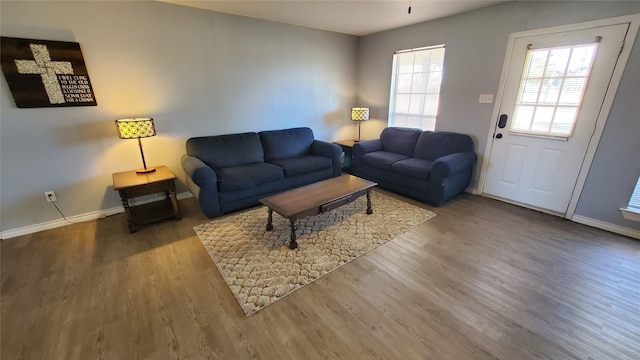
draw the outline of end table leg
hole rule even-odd
[[[368,189],[366,194],[367,202],[367,209],[366,213],[368,214],[372,214],[373,213],[371,201],[371,189]]]
[[[122,191],[119,191],[120,198],[127,217],[128,227],[130,233],[134,233],[136,232],[136,228],[133,219],[130,207],[128,201],[128,199],[125,192],[121,190]]]
[[[181,214],[179,208],[179,206],[176,195],[175,186],[172,186],[172,188],[169,192],[169,197],[171,200],[172,207],[174,212],[174,215],[175,219],[180,220],[181,218]]]
[[[298,247],[296,239],[296,229],[295,224],[296,220],[294,219],[290,219],[291,233],[291,238],[289,248],[291,249],[295,249]]]
[[[273,215],[273,211],[270,207],[268,210],[268,219],[266,227],[266,230],[269,231],[273,230],[272,219]]]

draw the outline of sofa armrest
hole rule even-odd
[[[194,183],[200,187],[204,187],[217,186],[217,176],[214,171],[201,160],[199,158],[185,154],[181,157],[181,163],[186,175],[191,178]]]
[[[472,168],[476,161],[477,157],[474,152],[460,152],[443,156],[435,160],[432,165],[430,178],[426,202],[433,206],[439,206],[456,195],[463,191],[468,187],[471,180],[473,170]]]
[[[218,197],[217,176],[214,170],[205,164],[203,161],[196,157],[184,154],[181,159],[181,164],[187,177],[187,184],[190,190],[196,199],[203,212],[210,218],[221,214],[220,210]]]
[[[473,152],[455,153],[440,157],[433,162],[431,170],[432,175],[435,175],[443,178],[457,173],[469,167],[474,165],[477,159],[477,155]]]
[[[379,139],[374,139],[372,140],[368,140],[357,142],[353,145],[352,152],[352,157],[353,155],[351,166],[353,172],[357,174],[361,169],[362,163],[362,159],[365,154],[370,152],[379,151],[383,149],[382,141]]]
[[[363,154],[370,152],[383,150],[382,140],[378,139],[374,139],[372,140],[365,140],[357,142],[354,144],[353,148],[354,156],[357,152],[361,152]]]
[[[331,159],[332,163],[333,176],[335,177],[341,175],[342,169],[341,160],[342,150],[340,146],[336,144],[324,141],[318,140],[314,140],[311,147],[311,154],[326,157]]]

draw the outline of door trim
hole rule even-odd
[[[478,194],[485,196],[484,189],[494,139],[494,135],[505,89],[507,74],[511,61],[514,43],[516,38],[573,31],[620,24],[629,24],[624,46],[619,56],[615,67],[599,114],[596,121],[596,127],[588,146],[569,204],[567,211],[563,216],[568,219],[572,219],[598,145],[627,62],[640,25],[640,13],[624,16],[579,23],[511,33],[509,37],[496,98],[486,143],[478,185]]]

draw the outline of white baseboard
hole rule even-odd
[[[632,229],[590,218],[578,215],[574,215],[571,220],[575,222],[608,231],[640,240],[640,230]],[[69,225],[71,224],[63,219],[59,219],[52,221],[4,231],[0,233],[0,240],[4,240],[41,231]],[[74,216],[66,217],[70,222],[82,222],[94,220],[124,212],[124,208],[121,206],[108,209],[96,211]],[[194,197],[189,191],[177,194],[178,200]],[[477,194],[477,189],[473,188],[469,188],[464,191],[473,194]],[[138,204],[143,204],[143,201]]]
[[[613,224],[590,218],[578,215],[574,215],[571,220],[578,223],[590,226],[611,232],[622,235],[637,239],[640,239],[640,230],[628,228]]]
[[[50,229],[71,225],[70,222],[75,223],[97,220],[98,219],[124,212],[124,208],[121,206],[111,208],[67,217],[68,221],[61,219],[55,220],[14,229],[7,230],[0,233],[0,240],[5,240],[16,237]],[[177,199],[180,200],[187,198],[194,197],[189,191],[177,194]],[[147,203],[154,200],[147,200],[149,201],[137,202],[136,205]]]

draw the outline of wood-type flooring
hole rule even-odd
[[[610,233],[484,197],[463,194],[438,209],[402,198],[439,214],[350,263],[247,318],[191,228],[207,220],[192,199],[181,200],[182,221],[168,220],[142,227],[136,234],[129,234],[123,213],[93,222],[76,224],[5,240],[1,244],[1,359],[336,359],[509,359],[597,359],[640,360],[640,241]]]

